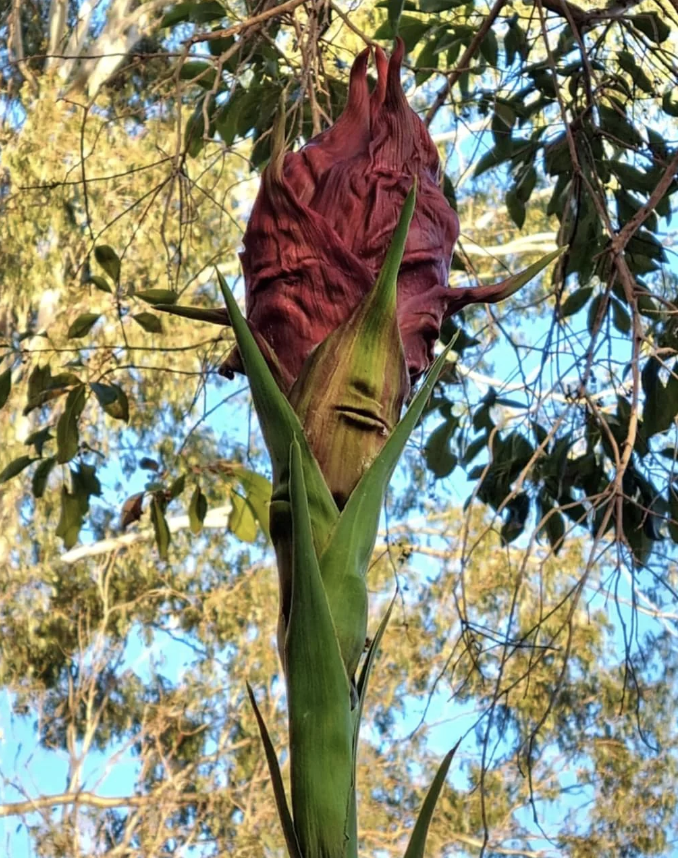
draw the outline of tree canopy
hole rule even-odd
[[[277,591],[267,532],[268,466],[243,377],[226,380],[217,371],[234,343],[223,318],[215,268],[239,291],[238,249],[282,103],[287,147],[296,148],[328,126],[344,107],[351,59],[366,46],[405,40],[405,93],[429,127],[445,165],[444,190],[462,223],[449,283],[474,288],[522,269],[559,245],[568,248],[547,273],[501,305],[471,307],[447,322],[442,340],[458,339],[393,486],[370,577],[372,630],[398,588],[373,685],[359,772],[364,854],[400,855],[431,771],[447,749],[462,740],[430,831],[430,855],[631,856],[671,855],[676,837],[676,609],[678,340],[673,221],[678,189],[678,5],[658,0],[599,6],[559,0],[486,3],[456,0],[160,2],[6,1],[0,27],[0,595],[0,778],[7,853],[55,856],[280,855],[284,845],[246,683],[253,687],[277,747],[284,728],[281,675],[274,643]],[[192,306],[196,318],[169,316],[157,306]]]

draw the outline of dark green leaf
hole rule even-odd
[[[69,326],[67,336],[69,339],[78,338],[82,338],[88,334],[101,316],[101,314],[85,313],[77,317],[75,321]]]
[[[516,117],[514,109],[509,105],[503,102],[497,102],[491,124],[491,129],[494,142],[496,147],[500,149],[503,143],[510,141],[513,127],[515,123]]]
[[[74,493],[80,497],[83,515],[89,510],[89,498],[93,495],[99,497],[101,496],[101,484],[96,474],[96,468],[90,465],[79,463],[77,470],[71,470],[71,480]]]
[[[189,514],[190,531],[195,534],[201,531],[207,511],[207,501],[199,486],[196,486],[190,501],[188,514]]]
[[[642,138],[640,134],[621,111],[612,107],[608,107],[602,104],[598,106],[601,129],[617,140],[630,146],[640,146],[642,143]]]
[[[96,246],[94,251],[95,259],[114,282],[117,283],[120,275],[120,260],[113,248],[107,245]]]
[[[196,60],[191,60],[183,63],[179,73],[180,79],[192,81],[206,89],[211,90],[216,80],[216,70],[213,64],[208,62]]]
[[[515,187],[508,191],[505,198],[507,210],[511,219],[519,229],[524,225],[526,214],[526,210],[525,203],[520,199]]]
[[[437,42],[434,38],[426,43],[417,56],[414,66],[418,69],[415,76],[415,81],[417,86],[421,85],[430,78],[434,71],[438,66],[438,55],[435,50]]]
[[[436,479],[444,478],[452,472],[457,464],[457,456],[450,450],[450,442],[459,422],[455,416],[437,427],[430,435],[425,445],[424,452],[427,466],[433,473]]]
[[[631,328],[631,318],[629,314],[620,302],[616,299],[612,299],[612,320],[615,328],[622,333],[626,334],[630,332]]]
[[[58,420],[56,432],[57,442],[57,462],[61,464],[68,462],[78,453],[79,443],[78,421],[85,405],[86,393],[86,385],[80,385],[70,391],[66,400],[64,411]]]
[[[416,45],[431,27],[430,21],[424,21],[413,16],[401,15],[396,31],[396,29],[391,21],[387,20],[380,26],[374,34],[374,39],[385,39],[392,40],[397,34],[403,39],[407,53],[411,52]]]
[[[565,525],[563,517],[559,511],[552,510],[549,515],[545,523],[544,528],[550,545],[555,555],[557,555],[562,547],[565,530]]]
[[[12,460],[0,473],[0,484],[4,483],[16,476],[20,473],[33,462],[37,460],[29,455],[25,455]]]
[[[593,292],[593,287],[585,287],[577,290],[567,297],[561,306],[560,313],[561,318],[566,318],[580,311],[588,301]]]
[[[391,24],[394,34],[397,34],[399,21],[402,13],[403,12],[404,0],[387,0],[387,7],[388,22]]]
[[[215,0],[203,0],[203,2],[184,2],[174,5],[163,17],[159,27],[172,27],[181,22],[188,21],[198,24],[203,23],[208,23],[215,20],[220,20],[226,16],[226,12],[223,6]]]
[[[492,29],[490,29],[480,43],[480,52],[483,57],[491,67],[496,68],[498,64],[498,43],[496,35]]]
[[[0,376],[0,408],[2,408],[6,403],[10,395],[12,382],[12,372],[11,368],[7,368]]]
[[[50,431],[51,427],[47,426],[33,432],[25,439],[24,444],[27,445],[34,445],[38,456],[42,456],[44,444],[53,438]]]
[[[150,333],[162,333],[162,324],[160,319],[152,313],[147,312],[143,312],[132,316],[133,319],[146,331]]]
[[[669,26],[655,11],[628,16],[625,20],[631,23],[634,27],[645,35],[651,40],[658,44],[664,42],[669,36],[671,31]]]
[[[662,108],[664,112],[673,117],[678,117],[678,102],[672,102],[672,96],[675,90],[673,89],[668,89],[664,94],[662,98]]]
[[[638,64],[634,56],[630,51],[623,50],[618,53],[618,62],[622,69],[628,73],[637,87],[648,94],[654,95],[654,87],[651,80]]]
[[[170,542],[170,531],[165,517],[162,503],[158,496],[154,495],[151,501],[150,514],[160,559],[166,560],[168,555],[168,550]]]
[[[90,386],[105,413],[114,418],[128,422],[129,418],[129,403],[126,395],[122,388],[115,384],[108,385],[103,383],[93,382]]]
[[[85,282],[93,285],[99,290],[107,293],[112,294],[113,290],[107,281],[102,277],[93,275]]]
[[[169,491],[169,500],[172,500],[182,494],[184,490],[186,477],[184,473],[174,480],[170,486]]]
[[[39,462],[32,478],[32,493],[34,498],[38,499],[42,498],[44,493],[49,476],[56,462],[56,457],[50,457]]]
[[[150,289],[141,291],[135,293],[135,297],[139,298],[148,303],[152,304],[162,304],[171,305],[175,304],[178,298],[177,293],[171,290],[163,289]]]

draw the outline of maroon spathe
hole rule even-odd
[[[288,153],[281,164],[272,163],[267,169],[244,237],[243,268],[245,274],[247,318],[252,329],[271,346],[289,382],[296,378],[308,353],[345,320],[374,284],[414,176],[418,181],[417,202],[398,282],[398,320],[410,377],[413,381],[429,367],[443,318],[460,307],[459,291],[447,288],[450,261],[459,230],[458,218],[439,188],[439,157],[426,128],[406,102],[399,77],[404,49],[400,39],[390,60],[376,47],[377,84],[370,95],[367,81],[368,49],[357,56],[351,72],[348,103],[336,123],[295,153]]]

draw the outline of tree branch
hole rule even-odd
[[[41,796],[28,800],[0,805],[0,818],[26,814],[53,807],[68,805],[83,805],[103,810],[121,807],[143,807],[149,804],[158,804],[158,794],[115,797],[103,797],[90,792],[68,792],[49,796]],[[183,795],[179,794],[166,799],[174,804],[188,804],[197,803],[207,800],[209,796],[201,796],[195,792]]]
[[[61,556],[60,560],[65,563],[72,564],[83,558],[107,554],[129,547],[135,543],[154,538],[154,533],[150,527],[139,531],[121,534],[118,536],[79,546],[68,551]],[[208,510],[202,527],[215,528],[223,528],[227,526],[232,507],[230,503],[225,505]],[[185,515],[178,515],[166,519],[171,534],[190,527],[189,517]]]
[[[667,191],[678,171],[678,152],[667,166],[665,171],[646,203],[641,207],[612,240],[612,248],[615,254],[621,253],[628,242],[655,208]]]

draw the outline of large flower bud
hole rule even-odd
[[[399,78],[404,49],[400,39],[390,60],[376,47],[377,83],[370,95],[367,79],[368,50],[361,52],[352,67],[347,106],[335,124],[295,153],[287,153],[281,165],[269,167],[253,209],[244,240],[242,263],[245,275],[247,317],[253,331],[269,343],[289,381],[296,379],[308,354],[349,318],[371,289],[380,271],[406,196],[415,178],[418,184],[417,202],[398,281],[397,315],[408,370],[412,381],[420,376],[432,361],[433,347],[452,295],[446,284],[453,249],[459,230],[458,219],[440,190],[438,153],[423,123],[407,104]],[[236,355],[227,362],[226,370],[238,368]]]

